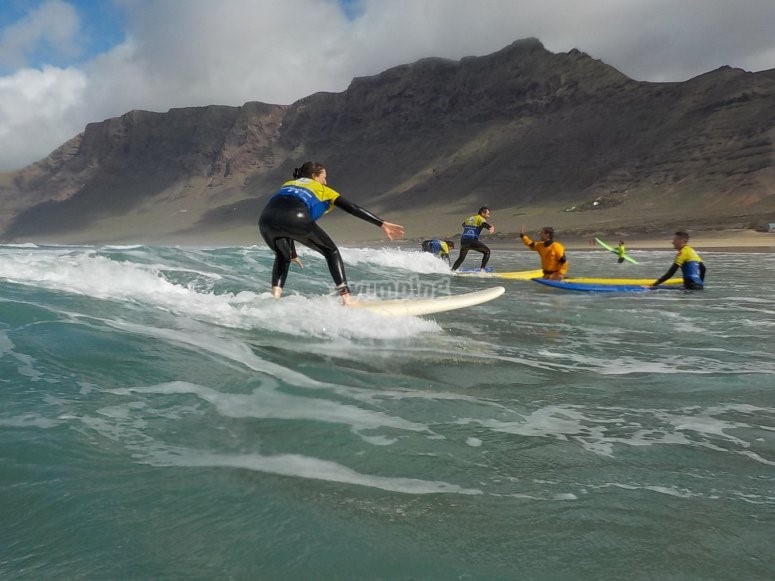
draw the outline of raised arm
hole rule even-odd
[[[531,249],[535,249],[534,247],[534,243],[527,234],[523,231],[521,231],[519,235],[521,240],[525,245],[526,246]]]

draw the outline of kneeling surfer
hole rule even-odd
[[[540,241],[533,241],[526,233],[523,225],[519,234],[522,241],[527,247],[537,252],[540,256],[544,279],[561,280],[567,276],[569,265],[566,257],[564,245],[554,240],[554,229],[551,227],[543,227],[540,232]]]

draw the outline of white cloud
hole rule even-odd
[[[0,165],[7,169],[16,168],[42,158],[58,146],[78,133],[84,127],[83,117],[72,117],[72,111],[83,103],[87,82],[85,75],[76,69],[62,69],[46,66],[42,70],[24,69],[10,76],[0,78],[0,140],[3,144]]]
[[[47,0],[21,20],[0,32],[0,65],[18,67],[27,65],[28,55],[42,49],[63,55],[76,56],[80,51],[76,40],[79,30],[79,19],[76,10],[69,4],[60,0]]]
[[[18,146],[15,151],[0,150],[0,169],[9,169],[42,158],[89,123],[137,109],[164,111],[170,108],[213,104],[238,105],[250,100],[287,104],[317,91],[343,91],[354,76],[375,75],[389,67],[430,56],[452,58],[493,53],[520,38],[535,37],[554,53],[577,48],[639,80],[684,80],[726,64],[755,71],[775,67],[775,37],[770,30],[775,18],[775,1],[751,0],[733,5],[729,0],[512,0],[362,0],[357,6],[359,17],[349,21],[336,0],[180,0],[118,0],[128,14],[127,42],[84,63],[80,69],[46,69],[24,76],[21,71],[0,80],[0,134]],[[66,15],[71,7],[61,0],[49,0],[23,21],[0,33],[0,63],[21,59],[41,43],[73,47],[78,23]],[[56,85],[45,92],[39,88],[43,78]]]

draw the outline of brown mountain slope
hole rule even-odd
[[[328,165],[330,184],[352,200],[411,228],[410,237],[454,233],[461,217],[485,202],[500,211],[502,231],[518,230],[518,220],[549,222],[567,229],[644,228],[676,223],[694,225],[775,219],[775,71],[752,73],[725,67],[683,83],[641,83],[578,51],[550,54],[536,39],[526,39],[488,56],[458,60],[426,59],[354,81],[344,93],[311,95],[287,107],[250,102],[241,107],[178,108],[167,113],[133,112],[92,125],[46,159],[0,179],[0,226],[5,240],[118,241],[221,240],[255,242],[255,220],[265,200],[302,160],[317,159]]]

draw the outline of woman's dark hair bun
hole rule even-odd
[[[294,179],[307,178],[311,179],[322,172],[325,168],[322,164],[317,162],[307,161],[299,167],[294,169],[293,176]]]

